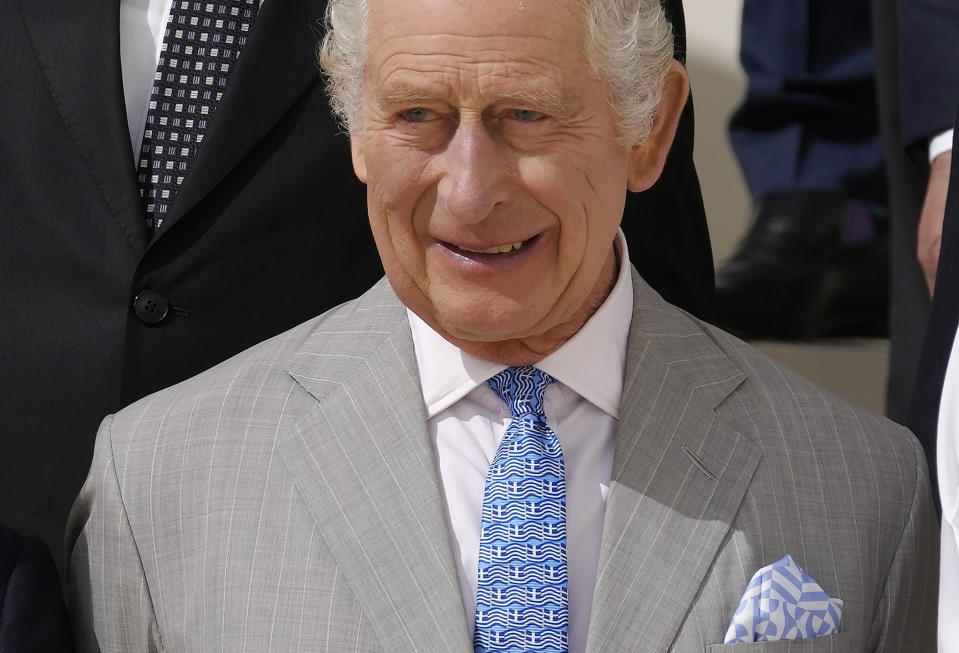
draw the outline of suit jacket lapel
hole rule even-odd
[[[362,299],[375,307],[368,311],[361,310],[335,326],[325,321],[287,367],[289,372],[318,401],[312,412],[297,425],[296,432],[281,445],[283,456],[323,535],[386,650],[471,652],[470,638],[453,559],[444,506],[426,426],[426,418],[405,310],[383,281]]]
[[[172,207],[166,229],[191,209],[229,173],[282,117],[311,84],[318,83],[319,73],[315,59],[318,32],[325,9],[325,0],[271,0],[264,3],[255,23],[248,41],[240,55],[227,89],[215,113],[202,147],[198,151]]]
[[[588,642],[588,651],[668,651],[706,576],[744,496],[760,457],[754,445],[724,424],[714,410],[746,377],[704,331],[684,314],[662,301],[634,274],[635,296],[623,400]]]
[[[140,253],[146,246],[146,233],[143,208],[138,195],[124,103],[119,54],[119,0],[66,1],[62,0],[19,0],[20,11],[51,94],[68,131],[86,162],[110,210],[135,252]]]

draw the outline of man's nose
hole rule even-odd
[[[507,186],[506,181],[511,164],[505,144],[498,140],[484,120],[461,121],[442,156],[442,163],[445,173],[438,186],[439,196],[451,216],[460,221],[467,223],[479,222],[491,213],[495,206],[506,199]]]

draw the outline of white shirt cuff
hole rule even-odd
[[[952,150],[954,129],[950,129],[932,138],[929,143],[929,160],[930,164],[941,154]]]

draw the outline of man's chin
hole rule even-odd
[[[511,315],[495,314],[490,311],[480,315],[456,316],[438,315],[435,321],[427,320],[437,331],[447,339],[459,343],[494,344],[537,336],[536,324],[529,321],[528,317],[522,316],[526,319],[518,319]]]
[[[434,323],[426,320],[445,339],[465,352],[486,360],[509,365],[526,365],[535,363],[556,349],[549,335],[539,333],[534,325],[523,322],[512,323],[503,321],[441,322]]]
[[[446,333],[441,333],[443,337],[467,354],[492,362],[515,366],[530,365],[536,363],[552,351],[542,352],[530,346],[536,339],[515,338],[491,340],[464,340],[453,337]]]
[[[399,297],[411,310],[447,341],[466,352],[488,360],[510,364],[528,364],[543,357],[537,354],[541,341],[550,340],[550,310],[535,306],[533,301],[499,296],[498,301],[490,296],[482,297],[457,292],[454,301],[443,302],[441,297],[427,297],[418,287],[416,292]]]

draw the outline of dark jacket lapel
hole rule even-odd
[[[141,252],[146,245],[144,214],[136,187],[133,159],[124,103],[119,54],[119,0],[19,0],[20,12],[53,99],[68,131],[84,159],[112,214],[136,252]]]
[[[742,370],[722,351],[703,328],[680,311],[664,302],[634,275],[635,302],[627,358],[626,378],[587,649],[591,652],[667,651],[687,614],[733,521],[760,458],[755,446],[723,422],[714,409],[746,379]]]
[[[314,57],[326,0],[267,0],[262,6],[249,39],[240,55],[226,91],[217,108],[202,145],[199,149],[173,205],[164,231],[189,211],[221,181],[280,120],[307,88],[319,81],[319,71]]]

